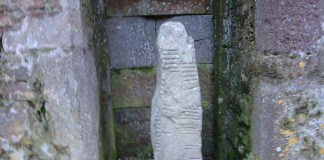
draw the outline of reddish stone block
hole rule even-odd
[[[167,0],[156,0],[158,1],[146,0],[106,0],[106,8],[109,16],[127,16],[150,15],[164,15],[187,14],[210,14],[210,0],[179,0],[175,1]]]

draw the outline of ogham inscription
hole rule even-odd
[[[202,160],[201,149],[202,110],[201,105],[200,91],[198,74],[195,56],[194,43],[192,38],[188,36],[184,27],[180,22],[165,22],[159,29],[157,42],[158,54],[157,83],[155,93],[152,102],[151,125],[151,135],[154,152],[154,160]]]

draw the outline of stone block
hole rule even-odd
[[[135,16],[148,15],[146,16],[153,15],[166,15],[189,14],[211,14],[210,9],[210,4],[211,4],[210,0],[183,0],[171,1],[165,0],[159,1],[143,0],[139,1],[133,0],[106,0],[106,8],[109,16]]]
[[[153,64],[156,64],[156,51],[154,47],[155,45],[156,30],[155,29],[155,23],[154,19],[138,17],[128,17],[124,18],[110,18],[107,23],[108,45],[109,53],[111,64],[113,68],[125,68],[140,67],[153,66]]]
[[[156,68],[137,68],[135,69],[120,69],[112,71],[112,99],[113,105],[115,109],[120,108],[151,106],[151,101],[153,96],[156,83]],[[212,72],[212,68],[213,69],[211,64],[198,64],[198,71],[201,90],[202,104],[206,104],[206,106],[212,105],[213,97]]]
[[[317,0],[302,0],[296,1],[284,0],[279,2],[275,1],[264,0],[260,0],[255,2],[255,17],[256,47],[261,51],[267,50],[273,52],[287,52],[292,51],[315,52],[318,50],[318,46],[316,46],[318,40],[323,39],[324,32],[323,27],[324,18],[323,14],[324,2]]]
[[[71,25],[68,21],[68,14],[61,13],[53,17],[45,17],[41,19],[33,17],[29,17],[29,16],[24,19],[22,23],[22,27],[17,31],[5,32],[3,36],[3,47],[5,52],[11,52],[22,49],[24,50],[28,49],[41,48],[67,47],[69,47],[73,44],[71,38],[72,38]]]
[[[96,72],[96,68],[94,64],[94,59],[90,53],[90,52],[85,49],[76,48],[75,50],[69,51],[64,51],[61,49],[56,49],[45,52],[38,53],[37,64],[40,70],[41,77],[44,93],[47,97],[44,105],[48,114],[52,118],[53,135],[53,143],[61,147],[68,149],[68,154],[71,159],[98,159],[98,151],[99,105],[99,99],[98,82]]]
[[[156,73],[154,68],[141,68],[137,69],[123,69],[116,71],[112,73],[112,100],[114,108],[136,107],[151,106],[152,97],[154,93],[154,89],[156,81]]]
[[[199,63],[212,63],[214,51],[213,48],[213,32],[212,15],[189,15],[185,16],[180,16],[166,17],[158,19],[157,20],[156,28],[159,28],[161,24],[162,24],[167,21],[181,22],[185,27],[188,35],[192,37],[194,40],[195,49],[196,55],[196,61]]]
[[[151,18],[136,17],[114,18],[109,18],[107,25],[107,32],[109,53],[111,64],[113,68],[121,68],[144,67],[151,67],[157,65],[157,53],[155,45],[156,33],[159,27],[163,22],[170,21],[177,21],[183,23],[188,33],[195,41],[196,59],[198,63],[212,63],[214,51],[213,50],[212,15],[192,15],[190,16],[166,17],[153,19]]]
[[[84,43],[83,31],[82,30],[80,7],[79,1],[75,0],[66,2],[65,0],[61,0],[62,12],[55,15],[51,15],[47,14],[41,17],[37,17],[29,15],[25,17],[22,21],[21,27],[17,30],[13,31],[4,32],[2,38],[3,48],[5,52],[11,52],[39,48],[54,48],[56,47],[69,48],[73,46],[77,46]]]
[[[274,84],[261,80],[257,88],[252,117],[252,130],[253,152],[259,159],[276,159],[280,158],[285,159],[322,159],[323,155],[320,150],[324,147],[323,134],[323,125],[324,117],[322,116],[324,108],[324,93],[323,84],[318,83],[315,81],[304,77],[296,79],[290,80],[280,84]]]
[[[188,36],[185,28],[182,23],[169,21],[162,24],[159,28],[157,43],[158,52],[159,56],[157,70],[157,81],[151,107],[151,130],[152,144],[154,151],[154,159],[167,159],[171,160],[186,159],[193,159],[202,160],[202,155],[201,151],[202,143],[201,137],[202,125],[202,116],[201,97],[197,65],[195,57],[194,40],[189,36]]]
[[[118,109],[114,111],[115,121],[116,142],[118,158],[126,159],[128,157],[136,157],[140,159],[148,159],[152,158],[153,150],[152,151],[150,132],[150,108],[130,108],[128,109]]]
[[[24,1],[20,0],[16,1],[8,0],[2,0],[0,3],[0,7],[2,12],[0,14],[0,35],[4,32],[6,31],[19,29],[20,26],[23,18],[27,15],[37,16],[41,16],[45,14],[49,14],[53,15],[61,11],[61,7],[60,2],[59,0],[53,0],[49,1],[35,0]]]

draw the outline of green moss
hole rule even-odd
[[[230,0],[218,0],[214,2],[213,16],[215,20],[214,26],[215,48],[214,69],[215,74],[214,78],[215,82],[215,102],[218,102],[221,96],[221,103],[216,103],[215,117],[216,125],[215,158],[221,160],[225,159],[229,160],[238,159],[242,159],[251,157],[251,140],[250,133],[252,105],[250,89],[254,74],[248,71],[251,69],[250,60],[248,56],[253,50],[247,51],[237,47],[239,42],[240,41],[245,41],[237,37],[246,30],[246,23],[251,23],[253,20],[251,15],[253,15],[253,1],[248,1],[243,4],[248,4],[247,10],[242,13],[235,13],[241,9],[238,2]],[[270,68],[264,64],[264,70]],[[230,22],[224,25],[224,21]],[[254,48],[252,45],[250,48]],[[245,74],[243,78],[243,73]]]
[[[115,126],[115,130],[117,138],[118,138],[117,143],[119,148],[117,148],[118,153],[118,157],[120,158],[125,156],[129,156],[136,157],[136,159],[141,160],[152,159],[153,153],[153,149],[151,144],[145,144],[145,145],[139,142],[134,141],[135,138],[132,134],[127,127],[120,124],[116,124]],[[136,144],[136,148],[135,146]]]
[[[210,101],[204,100],[203,101],[202,99],[201,104],[203,110],[208,110],[212,109],[212,105]]]

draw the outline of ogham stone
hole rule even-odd
[[[158,54],[157,83],[155,93],[152,101],[151,126],[151,135],[154,152],[154,160],[202,160],[201,149],[202,111],[201,104],[201,100],[199,82],[196,62],[195,57],[194,40],[188,36],[184,27],[180,22],[165,22],[159,29],[157,41]]]

